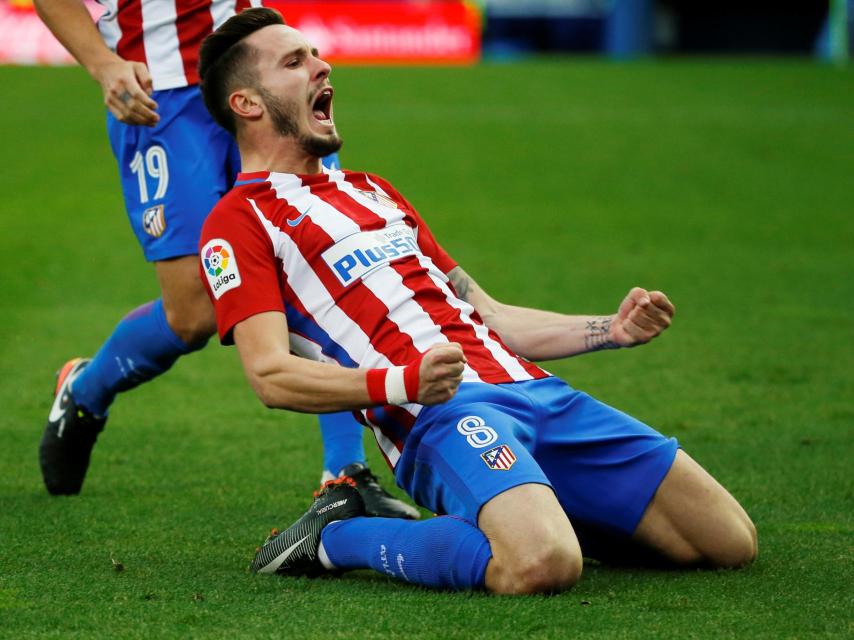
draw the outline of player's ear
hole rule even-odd
[[[251,120],[256,120],[262,117],[263,113],[263,106],[259,95],[254,91],[250,89],[241,89],[230,94],[228,100],[230,109],[240,118]]]

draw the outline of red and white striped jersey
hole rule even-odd
[[[261,6],[261,0],[97,0],[106,10],[97,23],[107,45],[123,59],[146,63],[151,74],[155,91],[197,84],[199,80],[197,69],[199,48],[203,39],[235,13],[250,6]]]
[[[505,383],[548,377],[548,373],[515,354],[483,322],[473,307],[457,296],[446,274],[456,266],[413,207],[388,182],[369,174],[327,170],[320,174],[303,176],[264,172],[239,175],[234,189],[222,199],[207,218],[201,237],[201,267],[215,310],[222,343],[231,344],[233,326],[252,315],[272,310],[286,313],[291,349],[300,356],[349,367],[378,368],[409,364],[436,343],[460,342],[467,359],[463,382]],[[367,423],[375,428],[381,447],[392,465],[396,462],[405,437],[421,408],[418,404],[371,409],[362,413]]]

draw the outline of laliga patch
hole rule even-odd
[[[200,254],[204,270],[215,299],[219,299],[225,292],[241,285],[241,280],[237,265],[231,245],[223,239],[215,239],[208,242],[203,248]]]
[[[402,222],[379,230],[358,232],[341,240],[321,254],[323,259],[344,286],[348,286],[382,266],[404,257],[421,254],[413,230]]]
[[[513,465],[517,459],[508,445],[500,445],[481,454],[481,457],[489,468],[493,470],[509,470]]]
[[[158,238],[164,233],[166,226],[164,212],[164,205],[162,204],[144,210],[142,217],[144,231],[153,237]]]

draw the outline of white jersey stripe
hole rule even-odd
[[[188,85],[179,48],[176,21],[177,14],[175,0],[142,0],[143,34],[148,67],[152,77],[154,91]]]
[[[104,7],[105,11],[98,21],[98,27],[107,47],[114,51],[122,34],[117,18],[118,14],[118,5],[117,0],[99,0],[99,4]]]
[[[228,2],[211,2],[210,11],[214,30],[216,29],[235,13],[235,1]]]

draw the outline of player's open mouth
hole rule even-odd
[[[334,124],[332,118],[332,103],[333,91],[332,87],[326,87],[319,92],[313,101],[312,108],[313,117],[322,124],[331,126]]]

